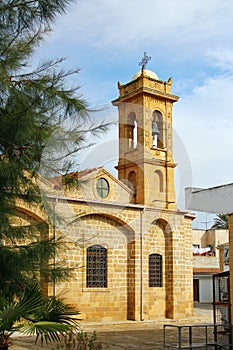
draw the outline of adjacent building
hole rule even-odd
[[[213,274],[225,271],[229,269],[227,255],[228,249],[228,245],[224,242],[228,242],[229,236],[228,230],[224,230],[220,229],[216,230],[211,229],[209,230],[193,229],[193,279],[194,297],[194,301],[199,302],[213,302]]]

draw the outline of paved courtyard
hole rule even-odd
[[[103,344],[103,350],[128,350],[132,349],[149,350],[163,350],[163,324],[175,323],[179,324],[186,323],[213,323],[212,310],[212,304],[201,304],[196,306],[195,309],[194,316],[179,321],[179,322],[172,320],[164,319],[148,322],[135,322],[133,321],[129,322],[109,323],[101,324],[87,323],[82,325],[83,330],[91,333],[94,329],[97,332],[99,341]],[[38,344],[33,344],[31,338],[19,336],[15,339],[11,350],[26,350],[31,349],[35,350],[44,349],[55,350],[55,347],[49,346],[44,346],[42,347]]]

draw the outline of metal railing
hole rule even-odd
[[[221,350],[229,350],[233,349],[232,325],[214,324],[191,324],[183,325],[165,324],[163,331],[163,343],[164,349],[183,349],[187,350],[196,349],[204,350],[208,349]]]

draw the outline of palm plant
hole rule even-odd
[[[224,214],[218,214],[214,219],[214,223],[211,228],[214,229],[228,229],[228,215]]]
[[[45,340],[46,343],[55,341],[60,342],[63,335],[75,330],[78,328],[78,321],[77,316],[78,312],[72,308],[66,305],[61,301],[54,298],[46,298],[42,295],[40,287],[38,285],[34,285],[33,287],[26,290],[22,298],[16,301],[8,301],[4,296],[0,297],[0,350],[7,350],[11,343],[11,335],[15,332],[21,332],[28,335],[32,335],[36,336],[36,340],[41,339],[42,344]]]

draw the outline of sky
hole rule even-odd
[[[127,83],[140,68],[139,64],[145,50],[151,58],[146,68],[154,71],[161,80],[167,81],[170,76],[173,80],[172,92],[180,97],[173,109],[174,155],[177,164],[176,183],[177,191],[183,205],[183,188],[189,186],[206,188],[233,182],[233,114],[232,110],[233,96],[233,0],[227,0],[146,0],[142,1],[136,0],[80,0],[67,8],[67,13],[59,18],[52,27],[53,31],[48,35],[36,54],[35,59],[39,61],[47,58],[60,57],[67,58],[64,64],[67,69],[79,67],[81,70],[75,78],[80,90],[91,106],[106,106],[104,116],[108,121],[118,114],[111,105],[111,101],[118,97],[117,82]],[[95,148],[90,150],[80,162],[80,167],[100,165],[91,162],[101,162],[106,166],[117,163],[116,145],[117,141],[117,128],[112,127],[98,142]],[[205,226],[210,217],[196,219],[196,226]]]

